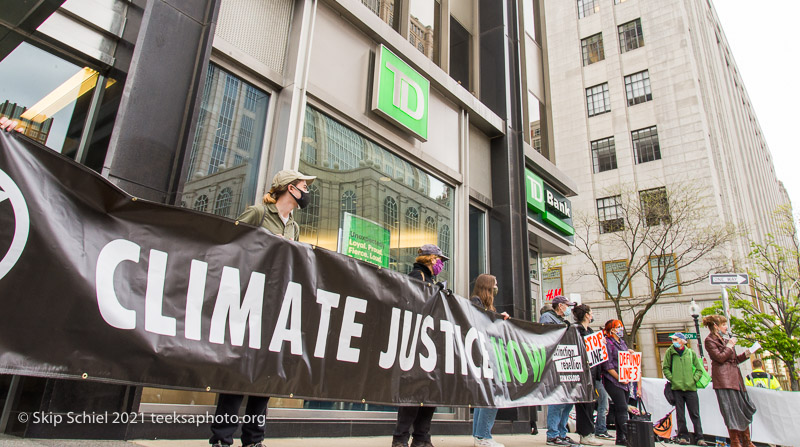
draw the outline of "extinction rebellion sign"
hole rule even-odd
[[[377,48],[375,65],[373,95],[373,110],[393,122],[411,131],[422,141],[427,141],[428,135],[429,90],[430,84],[428,80],[383,45]]]
[[[592,385],[583,340],[574,329],[565,325],[545,325],[514,319],[505,321],[472,305],[468,300],[397,272],[327,250],[275,236],[263,229],[216,216],[133,198],[87,168],[21,136],[0,132],[0,367],[2,373],[100,381],[199,390],[389,404],[508,407],[592,400]],[[350,222],[352,242],[367,242],[366,257],[381,251],[386,239]]]

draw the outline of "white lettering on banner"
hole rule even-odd
[[[379,366],[384,369],[389,369],[394,365],[396,358],[399,332],[400,316],[402,311],[398,308],[393,308],[390,328],[389,333],[389,339],[387,349],[385,352],[381,352],[379,358]]]
[[[454,328],[453,324],[448,321],[440,321],[440,331],[445,334],[445,374],[454,374]]]
[[[351,339],[362,337],[363,324],[355,322],[355,313],[365,313],[367,308],[367,301],[363,299],[350,296],[346,300],[341,332],[340,332],[338,349],[337,354],[337,360],[353,363],[358,363],[360,350],[351,346]]]
[[[193,340],[201,340],[201,331],[202,311],[208,267],[206,262],[196,260],[192,260],[190,269],[189,284],[187,293],[187,297],[185,329],[185,338]]]
[[[637,352],[631,353],[626,351],[624,352],[619,352],[619,382],[623,383],[638,382],[641,377],[641,352]]]
[[[427,372],[431,372],[435,369],[437,362],[437,354],[436,347],[428,332],[430,330],[434,328],[434,320],[432,316],[426,316],[422,324],[421,340],[428,353],[428,356],[419,355],[420,367]]]
[[[593,367],[608,360],[608,355],[605,338],[602,332],[595,332],[584,337],[585,344],[589,363],[589,367]]]
[[[384,65],[394,74],[393,99],[393,105],[397,107],[412,118],[419,121],[423,117],[425,110],[424,95],[421,86],[395,66],[388,62]],[[410,93],[409,86],[414,90],[416,102],[416,108],[412,110],[409,105],[409,97]]]
[[[167,317],[162,314],[163,308],[163,292],[165,283],[167,262],[168,254],[162,251],[151,249],[149,261],[145,299],[145,330],[156,334],[172,336],[176,336],[176,319],[172,317]]]
[[[411,327],[410,322],[414,317],[413,312],[407,310],[404,314],[402,340],[401,342],[399,364],[401,370],[408,371],[413,367],[416,359],[416,352],[419,333],[422,317],[422,315],[418,314],[416,316],[416,324],[414,329],[413,340],[409,349],[409,342]]]
[[[243,346],[245,323],[249,322],[249,348],[260,349],[261,345],[261,329],[263,297],[265,286],[265,274],[252,271],[243,301],[241,297],[239,269],[225,266],[222,271],[220,285],[211,321],[209,341],[213,343],[224,344],[226,321],[230,320],[230,329],[231,345],[236,346]],[[289,293],[290,286],[287,290],[287,296]]]
[[[327,344],[327,339],[330,321],[331,311],[332,308],[338,308],[340,298],[340,294],[339,294],[319,289],[317,291],[317,303],[321,305],[321,310],[319,327],[315,349],[314,357],[319,358],[324,358]]]
[[[292,355],[303,355],[302,344],[301,311],[302,285],[290,281],[287,287],[279,314],[278,321],[269,346],[269,350],[273,352],[282,352],[283,342],[289,341]],[[291,322],[289,320],[291,312]]]
[[[114,286],[114,273],[119,265],[125,261],[139,262],[141,247],[133,242],[122,239],[118,239],[110,242],[103,247],[98,256],[96,271],[96,292],[99,310],[102,317],[110,326],[120,329],[134,329],[136,325],[136,312],[122,306],[117,296]]]

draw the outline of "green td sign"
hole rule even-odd
[[[374,80],[373,99],[373,110],[388,119],[408,129],[423,141],[427,141],[428,129],[429,95],[430,86],[429,81],[384,46],[380,45],[377,51]]]
[[[572,225],[572,218],[571,205],[570,201],[552,188],[539,177],[530,170],[526,169],[525,174],[526,198],[527,206],[533,211],[538,214],[543,222],[556,229],[563,234],[569,236],[574,236],[574,229]]]

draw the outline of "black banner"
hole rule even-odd
[[[0,371],[13,374],[73,378],[174,388],[390,404],[468,405],[505,407],[591,400],[592,387],[583,342],[573,328],[514,320],[503,321],[471,305],[467,300],[387,269],[383,269],[330,251],[277,237],[261,229],[204,213],[132,198],[92,171],[26,138],[0,131]]]

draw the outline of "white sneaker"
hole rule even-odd
[[[474,441],[474,446],[477,447],[505,447],[504,444],[499,443],[495,441],[492,439],[482,439],[475,437],[473,437]]]
[[[580,444],[584,445],[595,446],[601,446],[604,444],[597,439],[596,438],[594,434],[588,434],[590,435],[580,437]]]

